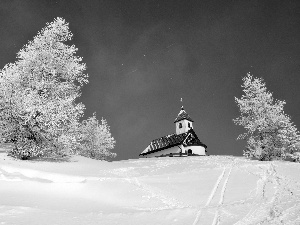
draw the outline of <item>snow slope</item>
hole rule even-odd
[[[78,156],[66,160],[48,161],[41,160],[29,161],[20,161],[9,158],[4,153],[0,153],[0,224],[123,224],[202,224],[238,224],[300,224],[300,164],[289,162],[259,162],[236,157],[220,156],[169,158],[151,158],[111,162],[98,161]]]

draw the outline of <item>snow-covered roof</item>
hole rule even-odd
[[[144,155],[163,150],[169,148],[183,144],[184,146],[193,145],[202,146],[206,148],[208,147],[200,141],[192,128],[188,132],[180,134],[173,134],[167,135],[157,139],[153,140],[148,146],[140,155]]]
[[[182,106],[180,111],[174,122],[175,123],[177,122],[185,119],[190,121],[193,122],[194,122],[191,117],[187,114],[183,107],[184,106]]]

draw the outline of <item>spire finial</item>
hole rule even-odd
[[[180,99],[181,103],[183,102],[183,98]],[[183,106],[181,106],[181,110],[184,110]]]

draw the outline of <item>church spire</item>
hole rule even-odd
[[[191,117],[187,114],[183,107],[184,106],[182,106],[180,111],[174,122],[174,123],[178,122],[182,120],[186,120],[185,119],[190,121],[193,122],[194,122]]]

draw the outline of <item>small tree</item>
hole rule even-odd
[[[246,77],[243,78],[244,95],[240,99],[235,97],[235,101],[239,108],[241,115],[237,118],[233,120],[235,124],[243,126],[247,131],[247,132],[238,136],[238,139],[247,139],[247,145],[244,154],[247,157],[255,157],[261,160],[270,160],[274,158],[283,158],[288,154],[292,154],[297,151],[296,145],[299,140],[299,134],[295,126],[288,115],[284,114],[283,108],[286,103],[285,101],[276,100],[272,97],[272,93],[268,92],[265,84],[261,78],[254,78],[248,73]]]
[[[109,157],[116,157],[116,154],[109,151],[114,148],[115,144],[115,140],[111,135],[109,125],[108,127],[107,121],[102,118],[101,123],[97,120],[95,112],[92,117],[91,117],[86,120],[82,121],[79,131],[81,137],[80,142],[81,144],[79,150],[79,154],[91,158],[105,160]]]
[[[80,103],[75,103],[75,99],[80,96],[80,88],[83,84],[88,82],[87,77],[83,72],[86,68],[85,64],[81,63],[81,58],[75,55],[77,50],[74,45],[69,46],[64,43],[72,38],[72,34],[69,30],[68,22],[61,18],[57,18],[51,23],[47,23],[46,27],[34,37],[35,38],[22,48],[17,55],[18,60],[15,63],[6,65],[0,73],[0,133],[2,141],[13,143],[15,148],[9,154],[23,159],[48,153],[63,153],[67,150],[72,151],[77,147],[78,143],[76,138],[76,134],[79,122],[79,118],[83,115],[84,105]]]

